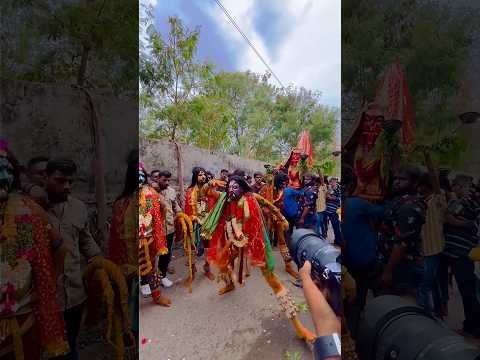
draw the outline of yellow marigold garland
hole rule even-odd
[[[181,226],[183,234],[184,244],[184,250],[186,254],[188,259],[189,273],[190,278],[194,277],[193,276],[193,257],[192,255],[195,250],[195,246],[193,240],[193,224],[189,216],[182,212],[182,213],[177,214],[176,219],[175,217],[175,222]],[[193,292],[192,291],[191,282],[188,288],[189,293]]]
[[[88,284],[92,282],[96,282],[100,283],[102,290],[102,302],[106,304],[107,308],[107,322],[106,341],[113,346],[117,353],[117,359],[123,360],[125,347],[123,339],[123,331],[125,331],[133,340],[133,336],[131,329],[128,299],[128,287],[122,270],[114,263],[102,257],[96,257],[87,267],[83,275],[88,290]],[[118,292],[119,301],[115,302],[115,294],[114,287]],[[115,303],[120,304],[119,308],[115,309]],[[122,327],[122,323],[121,319],[123,319],[123,330]]]
[[[288,222],[277,207],[260,195],[255,193],[254,194],[254,195],[257,201],[261,207],[265,207],[269,209],[272,213],[274,216],[276,221],[275,222],[282,226],[283,230],[287,230],[289,225]]]

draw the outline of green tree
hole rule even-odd
[[[138,39],[136,31],[126,32],[124,28],[138,29],[138,6],[129,0],[109,1],[100,0],[70,1],[65,0],[57,1],[42,0],[34,1],[2,1],[1,17],[2,49],[2,60],[0,64],[0,71],[3,77],[20,80],[53,83],[63,83],[100,88],[111,88],[118,92],[137,87],[138,79]]]
[[[453,10],[451,4],[442,5],[436,2],[415,0],[392,1],[380,6],[374,0],[345,0],[342,4],[342,89],[345,94],[354,94],[359,101],[357,111],[364,100],[372,100],[377,83],[377,77],[386,65],[397,59],[405,66],[415,114],[416,130],[416,142],[420,144],[432,138],[440,140],[449,134],[457,121],[457,114],[453,105],[459,89],[464,68],[476,23],[473,9],[463,9]],[[457,146],[447,151],[436,151],[441,161],[451,163],[461,156],[461,147]],[[341,129],[345,133],[351,131],[349,124]]]
[[[184,139],[186,125],[188,121],[188,102],[197,95],[202,86],[203,81],[208,78],[211,72],[211,65],[197,63],[195,57],[197,49],[199,34],[199,29],[191,30],[187,29],[178,17],[169,17],[169,32],[165,40],[152,23],[146,25],[147,37],[147,49],[140,58],[140,78],[142,89],[142,96],[144,100],[141,104],[148,102],[153,110],[150,116],[154,116],[157,124],[157,130],[161,136],[166,133],[171,140]],[[146,97],[151,97],[147,102]]]

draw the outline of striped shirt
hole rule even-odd
[[[340,208],[341,190],[340,186],[337,184],[334,188],[330,188],[328,192],[329,197],[326,198],[326,210],[324,210],[328,213],[336,213],[339,208]]]
[[[444,253],[449,256],[455,258],[464,257],[468,257],[469,253],[473,247],[477,246],[479,242],[477,234],[478,230],[478,224],[475,222],[477,213],[476,209],[472,208],[471,202],[466,199],[462,199],[460,200],[453,200],[448,203],[447,214],[451,215],[460,220],[470,221],[471,226],[462,227],[445,224],[444,228],[445,238],[445,248]]]
[[[422,228],[422,232],[421,236],[424,256],[432,256],[443,252],[445,246],[445,242],[443,230],[443,225],[445,217],[445,213],[447,208],[446,196],[443,194],[433,194],[426,199],[426,212],[425,223]]]

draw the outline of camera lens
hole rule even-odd
[[[318,269],[337,262],[340,255],[340,251],[329,243],[323,238],[310,229],[296,229],[293,233],[288,245],[289,245],[290,254],[296,263],[298,267],[302,267],[306,259],[312,263],[312,267]]]

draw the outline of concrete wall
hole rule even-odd
[[[251,159],[246,159],[224,153],[214,152],[185,145],[181,145],[183,181],[186,186],[190,184],[192,167],[201,166],[215,174],[217,176],[222,168],[230,170],[241,169],[252,175],[256,171],[264,171],[264,162]],[[177,163],[176,148],[175,144],[167,140],[150,140],[140,139],[140,159],[145,165],[148,172],[154,169],[165,170],[169,170],[172,174],[174,186],[179,183],[177,171]]]

